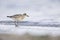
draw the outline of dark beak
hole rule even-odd
[[[26,16],[29,17],[29,15]]]

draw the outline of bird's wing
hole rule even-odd
[[[12,16],[18,16],[23,14],[16,14]]]
[[[22,14],[21,14],[16,14],[12,16],[17,17],[22,16]]]

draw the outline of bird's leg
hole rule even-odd
[[[18,27],[18,21],[15,21],[15,27]]]

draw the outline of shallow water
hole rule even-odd
[[[32,35],[37,35],[35,36],[40,35],[48,35],[55,36],[60,35],[60,27],[48,27],[44,26],[46,27],[38,26],[40,27],[34,26],[22,26],[16,27],[13,25],[0,25],[0,33],[1,33],[5,34],[3,33],[11,34],[17,34],[22,35],[26,33],[28,33]]]

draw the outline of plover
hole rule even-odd
[[[25,13],[21,14],[18,14],[10,16],[6,16],[10,18],[11,18],[16,21],[21,21],[26,17],[30,17]]]
[[[17,28],[18,24],[17,26],[18,22],[18,21],[22,21],[25,17],[30,17],[25,13],[21,14],[17,14],[10,16],[6,16],[14,20],[15,21],[15,25]]]

